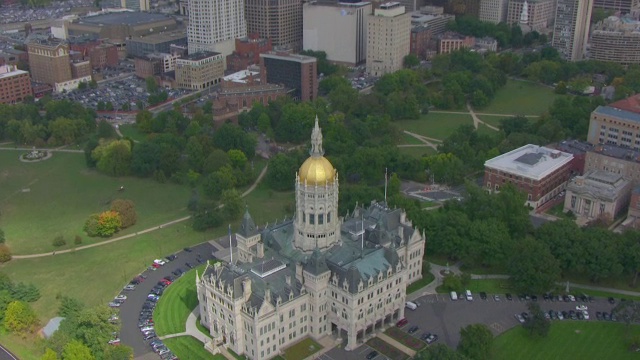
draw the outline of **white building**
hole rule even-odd
[[[480,0],[479,16],[479,20],[496,24],[506,21],[509,2],[509,0]]]
[[[312,135],[310,157],[303,163],[295,179],[296,209],[294,219],[259,230],[247,211],[235,236],[236,246],[231,248],[231,263],[218,263],[208,267],[196,281],[202,324],[209,329],[213,340],[204,346],[213,352],[219,346],[224,346],[249,359],[269,359],[282,353],[284,349],[306,337],[318,339],[334,334],[346,340],[346,350],[352,350],[374,335],[404,317],[406,286],[421,278],[425,238],[400,209],[390,209],[383,203],[373,203],[367,208],[358,207],[344,218],[338,216],[338,174],[329,161],[323,155],[322,136],[317,120]]]
[[[367,18],[372,12],[372,4],[368,2],[350,3],[320,4],[312,2],[306,2],[303,6],[303,48],[316,51],[326,51],[328,60],[351,66],[362,64],[366,61],[367,37]]]
[[[188,0],[188,7],[189,19],[187,28],[188,42],[188,50],[189,54],[206,51],[217,52],[222,54],[225,58],[233,52],[235,48],[235,38],[242,38],[247,36],[247,27],[245,19],[244,0]]]
[[[558,0],[557,3],[553,35],[552,46],[557,49],[560,54],[565,60],[572,61],[584,60],[589,32],[590,21],[593,5],[593,0]]]
[[[389,2],[380,5],[380,7],[375,9],[373,15],[368,16],[366,67],[369,74],[376,76],[380,76],[400,70],[403,66],[404,57],[410,53],[410,40],[411,18],[410,13],[405,12],[405,7],[397,2]]]
[[[563,212],[572,211],[576,216],[579,223],[582,223],[599,218],[610,221],[614,219],[629,203],[632,189],[632,183],[619,174],[600,170],[593,170],[588,172],[583,176],[578,176],[572,179],[567,186]]]

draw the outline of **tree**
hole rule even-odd
[[[0,230],[0,244],[4,244],[6,240],[5,236],[5,232],[1,229]]]
[[[417,56],[413,54],[408,54],[410,55],[406,55],[403,60],[403,64],[405,68],[410,68],[417,67],[419,64],[420,66],[420,61],[418,57]]]
[[[103,360],[133,360],[133,350],[130,346],[120,345],[118,346],[112,346],[108,347],[104,354]]]
[[[210,198],[215,199],[219,199],[223,192],[226,190],[232,189],[235,186],[236,180],[233,174],[233,172],[230,166],[226,166],[211,174],[206,177],[203,186],[204,194]]]
[[[93,214],[89,216],[84,225],[83,229],[87,234],[87,235],[91,237],[98,236],[99,219],[100,215],[98,214]]]
[[[470,360],[469,358],[443,344],[434,344],[429,346],[424,350],[417,354],[414,358],[416,360]]]
[[[283,191],[292,189],[294,185],[293,179],[297,167],[297,163],[294,157],[289,154],[280,153],[273,157],[269,165],[266,176],[266,182],[273,190]]]
[[[53,350],[49,348],[47,348],[45,352],[41,358],[41,360],[58,360],[58,358],[57,353]]]
[[[490,359],[493,353],[493,346],[494,338],[489,328],[483,324],[472,324],[460,330],[460,341],[458,345],[458,351],[471,359],[478,360],[486,360]]]
[[[105,211],[99,215],[98,220],[97,229],[97,233],[99,236],[106,237],[113,235],[116,232],[123,226],[121,221],[120,214],[114,211]]]
[[[126,228],[135,224],[137,220],[137,216],[134,202],[130,200],[124,199],[114,199],[111,204],[111,211],[115,211],[119,214],[121,222],[121,228]]]
[[[7,245],[5,244],[0,244],[0,263],[4,263],[10,261],[12,257],[11,252]]]
[[[224,211],[227,216],[227,220],[234,220],[238,218],[242,214],[243,210],[242,198],[239,193],[236,189],[231,189],[223,191],[221,199],[221,203],[224,204]]]
[[[105,110],[108,111],[112,111],[114,110],[114,106],[112,102],[111,101],[107,101],[109,102],[106,102],[105,106]]]
[[[154,77],[152,76],[150,76],[145,79],[147,90],[150,93],[156,93],[158,90],[158,85]]]
[[[7,329],[12,332],[19,333],[33,332],[38,324],[38,320],[35,313],[27,303],[22,301],[12,301],[7,307],[4,318],[4,324]]]
[[[227,152],[230,161],[233,168],[240,168],[238,169],[244,168],[248,160],[245,154],[240,150],[234,149],[232,149]]]
[[[129,173],[131,166],[131,159],[132,155],[131,150],[131,142],[127,140],[116,140],[112,141],[104,141],[92,151],[92,157],[96,162],[97,169],[105,174],[113,176],[122,176]]]
[[[71,340],[66,346],[65,344],[62,354],[62,360],[95,360],[94,356],[91,352],[90,348],[85,345],[79,340]]]
[[[102,120],[98,122],[97,133],[97,137],[100,139],[114,139],[118,137],[116,132],[112,125],[105,120]]]
[[[560,270],[558,262],[550,252],[548,247],[532,238],[526,237],[515,245],[507,265],[509,274],[511,275],[510,280],[516,290],[528,293],[544,293],[552,289],[558,279],[560,274]]]
[[[549,332],[551,323],[545,316],[545,314],[537,302],[529,302],[527,306],[531,315],[525,322],[523,326],[530,331],[529,332],[530,336],[535,337],[546,337]]]
[[[60,297],[60,305],[58,309],[58,315],[62,317],[68,318],[72,318],[76,316],[81,313],[84,308],[84,304],[80,300],[65,296]]]

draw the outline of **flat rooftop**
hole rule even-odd
[[[185,28],[184,28],[173,31],[169,31],[160,33],[156,33],[141,37],[132,37],[126,41],[135,42],[149,44],[157,44],[187,38],[187,32]]]
[[[260,54],[260,58],[261,57],[276,59],[288,61],[293,61],[301,63],[308,63],[317,62],[317,59],[315,57],[303,55],[276,52],[272,51],[273,52],[268,52]]]
[[[628,185],[629,181],[624,179],[621,174],[616,174],[606,171],[594,170],[587,173],[583,176],[574,177],[567,185],[567,189],[575,193],[582,194],[588,194],[602,200],[610,201],[614,201]]]
[[[248,77],[260,75],[258,71],[253,71],[246,69],[248,70],[242,70],[238,72],[233,73],[224,77],[223,80],[226,81],[234,82],[239,83],[247,83],[247,79]]]
[[[15,70],[6,72],[0,72],[0,79],[5,78],[7,78],[23,74],[29,74],[27,73],[29,72],[17,69]],[[1,67],[0,66],[0,71],[1,71]]]
[[[594,110],[592,114],[599,115],[614,117],[618,118],[623,120],[636,122],[640,123],[640,113],[636,113],[618,108],[616,108],[609,106],[600,106]]]
[[[539,181],[564,165],[572,161],[574,155],[562,151],[532,144],[528,144],[519,148],[486,161],[485,167],[528,178]]]
[[[606,144],[607,145],[601,144],[595,146],[591,152],[596,153],[615,158],[627,161],[637,162],[640,163],[640,151],[629,148]]]
[[[587,142],[583,142],[576,140],[564,140],[557,145],[557,149],[571,154],[578,155],[584,154],[589,151],[593,150],[593,145]]]
[[[180,58],[183,60],[191,60],[195,61],[200,60],[214,56],[219,55],[221,54],[217,52],[212,52],[206,51],[208,52],[199,52],[187,55],[187,56]]]
[[[77,23],[82,24],[107,25],[127,25],[131,26],[173,19],[165,15],[145,12],[123,12],[121,13],[112,13],[80,18]]]

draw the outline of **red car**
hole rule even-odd
[[[153,262],[152,267],[157,269],[158,268],[162,266],[156,263],[154,263]]]
[[[399,320],[396,325],[398,327],[402,327],[408,324],[408,320],[406,318],[402,318],[404,319]]]
[[[168,286],[169,285],[173,282],[170,281],[165,279],[162,279],[161,282]]]

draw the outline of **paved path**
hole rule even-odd
[[[140,231],[101,242],[83,246],[72,249],[63,250],[44,253],[24,255],[13,255],[12,260],[36,258],[48,256],[52,256],[58,254],[63,254],[105,245],[154,231],[179,223],[183,222],[191,218],[191,216],[186,216],[181,218],[156,226],[145,229]],[[268,168],[268,163],[263,169],[255,181],[246,191],[241,194],[241,197],[245,197],[252,192],[261,181],[265,175]]]
[[[507,117],[521,116],[523,117],[532,118],[536,118],[540,116],[541,115],[532,115],[506,114],[488,113],[476,112],[476,115],[485,116]],[[469,114],[469,112],[460,111],[456,111],[434,110],[430,110],[429,113],[453,114],[467,115]]]
[[[56,152],[77,153],[84,153],[84,150],[76,150],[66,149],[56,148],[50,149],[46,148],[38,149],[34,149],[39,151]],[[24,151],[29,151],[35,150],[32,148],[24,148],[20,147],[14,148],[4,147],[0,147],[0,150]]]
[[[437,145],[433,142],[441,142],[441,140],[436,139],[423,136],[424,135],[417,134],[406,130],[402,131],[406,134],[411,136],[422,142],[424,144],[398,145],[398,147],[430,147],[434,149],[435,150],[437,150]]]
[[[469,113],[472,117],[474,122],[474,126],[477,130],[479,124],[483,124],[492,129],[496,131],[500,131],[498,128],[483,121],[478,118],[472,107],[469,102],[468,104],[467,102],[467,108],[469,112]]]
[[[376,334],[376,338],[377,337],[403,352],[411,357],[415,356],[416,355],[416,351],[402,344],[401,343],[382,332]]]

